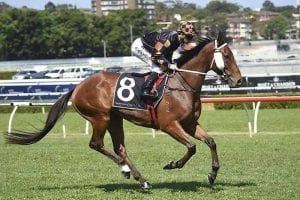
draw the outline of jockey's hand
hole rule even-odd
[[[178,69],[177,64],[172,64],[174,63],[170,64],[169,65],[169,69],[173,70],[177,70]]]

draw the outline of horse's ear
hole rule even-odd
[[[218,46],[219,46],[225,43],[224,38],[222,32],[218,32],[217,38]]]

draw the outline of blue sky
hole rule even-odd
[[[91,4],[91,0],[0,0],[1,3],[1,1],[15,7],[21,7],[25,5],[27,6],[27,7],[44,10],[44,6],[47,2],[51,1],[55,4],[62,4],[66,3],[70,4],[75,5],[79,8],[90,8]],[[260,8],[265,0],[227,0],[227,1],[232,3],[236,3],[244,7],[249,7],[253,9]],[[296,4],[296,0],[271,0],[275,6],[293,5],[294,7]],[[184,2],[193,3],[194,3],[203,7],[210,1],[208,0],[183,0]]]

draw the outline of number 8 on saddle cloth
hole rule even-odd
[[[118,79],[116,88],[114,93],[113,104],[112,106],[118,108],[136,109],[141,110],[147,110],[147,102],[144,101],[141,96],[142,88],[142,86],[145,81],[145,76],[138,75],[138,76],[133,73],[121,73]],[[160,76],[157,81],[154,85],[158,94],[158,96],[153,102],[154,109],[157,105],[158,105],[163,96],[164,92],[164,89],[168,79],[168,76],[164,75]]]

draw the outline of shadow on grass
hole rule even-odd
[[[184,191],[188,192],[193,191],[197,191],[201,188],[206,188],[211,189],[216,192],[219,191],[224,190],[224,187],[247,187],[256,186],[256,184],[254,183],[248,182],[228,183],[224,183],[220,182],[216,183],[213,187],[208,184],[209,183],[194,181],[189,181],[187,182],[169,182],[157,183],[153,184],[150,190],[168,189],[174,191],[179,191],[184,192]],[[105,184],[96,186],[97,188],[102,189],[107,192],[112,192],[118,190],[127,190],[138,189],[140,188],[138,184],[119,184],[115,183],[113,184]]]
[[[216,183],[212,188],[208,183],[204,182],[192,181],[188,181],[186,182],[167,182],[157,183],[153,184],[150,190],[149,191],[155,190],[166,189],[174,191],[189,192],[195,192],[202,188],[205,188],[210,189],[214,192],[223,191],[225,187],[229,188],[242,187],[240,188],[256,186],[256,184],[255,183],[247,182],[227,183],[223,182],[220,182]],[[124,191],[128,190],[136,191],[140,191],[144,193],[148,193],[148,190],[142,190],[138,183],[111,183],[113,184],[89,185],[74,185],[58,187],[41,187],[38,189],[43,190],[58,190],[81,189],[88,189],[95,188],[100,189],[106,192]]]

